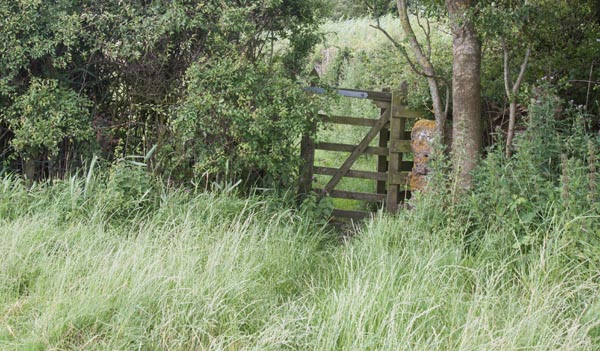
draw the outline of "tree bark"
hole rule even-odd
[[[483,131],[481,113],[481,44],[477,35],[474,24],[468,12],[476,5],[477,0],[445,0],[450,20],[453,43],[453,71],[452,75],[453,97],[453,139],[452,148],[453,166],[459,177],[459,183],[462,189],[469,189],[472,184],[471,172],[476,166],[479,159],[483,143]]]
[[[37,157],[32,155],[32,156],[24,161],[23,162],[23,174],[25,178],[27,184],[30,186],[32,185],[35,178],[36,172],[36,161]]]

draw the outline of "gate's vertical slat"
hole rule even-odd
[[[402,102],[404,99],[404,95],[402,91],[393,91],[392,94],[390,128],[390,133],[389,142],[390,142],[388,162],[388,172],[387,207],[388,211],[392,213],[396,213],[398,209],[399,197],[399,192],[400,188],[399,184],[394,184],[393,175],[400,171],[403,153],[395,151],[391,144],[401,141],[403,137],[406,124],[405,118],[399,117],[399,113],[402,108]]]
[[[387,154],[378,156],[377,168],[377,172],[381,172],[384,173],[388,171],[388,165]],[[379,138],[378,147],[388,147],[389,137],[389,129],[383,128],[379,134]],[[386,194],[386,181],[377,181],[376,190],[377,194]],[[390,92],[390,88],[384,88],[383,91],[386,92]],[[384,112],[384,108],[381,108],[380,115]]]
[[[301,142],[301,153],[302,163],[300,171],[300,182],[299,186],[300,202],[304,199],[306,195],[312,191],[314,161],[315,151],[315,141],[314,137],[316,133],[317,127],[316,121],[313,121],[310,131],[308,134],[303,135]]]
[[[403,81],[401,85],[401,91],[400,93],[401,103],[404,109],[408,103],[408,85],[406,81]],[[403,123],[402,124],[400,133],[401,133],[401,139],[410,141],[412,139],[410,131],[406,131],[406,124],[409,117],[407,117],[402,119]],[[408,189],[408,181],[400,188],[401,192],[401,196],[400,201],[405,201],[411,197],[411,193]],[[403,161],[401,157],[400,164],[400,169],[402,170]],[[411,152],[409,150],[409,155]]]
[[[388,164],[387,155],[378,155],[377,172],[387,173],[388,169]],[[388,129],[385,128],[381,130],[379,137],[379,147],[388,147],[389,137],[390,133]],[[386,194],[386,181],[377,181],[377,194]]]

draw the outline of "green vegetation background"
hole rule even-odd
[[[474,177],[473,192],[460,193],[443,157],[435,163],[431,189],[412,198],[414,209],[392,216],[381,214],[342,233],[327,225],[328,208],[306,201],[299,207],[290,188],[297,164],[286,156],[295,153],[299,135],[307,126],[299,116],[324,108],[324,101],[308,101],[289,69],[306,62],[287,51],[272,56],[269,49],[252,65],[246,60],[217,59],[214,53],[233,53],[246,45],[230,46],[226,39],[261,39],[251,21],[229,32],[227,26],[251,12],[228,7],[215,37],[206,37],[211,48],[201,62],[179,72],[167,100],[126,100],[139,71],[121,71],[122,64],[135,61],[141,43],[109,41],[117,51],[96,63],[120,78],[90,94],[78,94],[64,74],[72,70],[68,54],[46,63],[48,46],[30,46],[43,64],[28,72],[11,71],[18,80],[2,79],[3,127],[22,128],[10,150],[0,188],[0,350],[470,350],[597,350],[600,346],[600,197],[598,175],[600,142],[593,107],[564,101],[582,95],[565,84],[543,84],[535,77],[530,81],[540,89],[527,92],[525,130],[516,140],[517,153],[507,160],[500,143],[489,148]],[[324,51],[335,48],[322,82],[352,88],[397,87],[404,79],[410,83],[410,105],[427,113],[427,90],[382,36],[370,28],[371,19],[329,21],[321,28],[330,35],[309,60],[323,65]],[[110,157],[84,159],[83,167],[47,182],[29,182],[9,172],[16,163],[89,146],[85,139],[95,137],[81,120],[81,111],[98,102],[99,92],[109,92],[102,101],[124,118],[115,133],[117,144]],[[178,33],[182,44],[194,44],[186,27],[204,33],[203,20],[221,13],[211,6],[180,28],[180,7],[163,12],[160,6],[152,9],[166,32]],[[326,111],[348,115],[376,116],[377,111],[367,104],[327,100]],[[448,36],[441,30],[434,38],[437,61],[447,74],[450,60]],[[135,19],[145,7],[131,5],[120,8],[114,2],[113,17],[101,18],[108,26],[129,15]],[[353,142],[362,134],[336,129],[323,129],[319,138]],[[128,35],[153,33],[151,23],[131,20]],[[173,59],[173,50],[163,47],[158,35],[153,45],[161,55],[145,63]],[[168,128],[160,151],[155,146],[162,129],[144,128],[156,118]],[[63,45],[79,27],[66,26],[54,38]],[[254,176],[273,186],[248,187],[245,180]],[[333,166],[340,158],[318,153],[318,161]],[[381,23],[400,36],[395,20],[386,16]],[[564,76],[589,69],[576,60]],[[49,128],[47,122],[56,128],[49,138],[30,138]],[[371,182],[343,184],[353,190],[369,189]],[[289,141],[276,150],[265,148],[273,139]],[[43,36],[45,26],[31,26],[28,33]],[[499,81],[490,79],[492,96],[498,98]],[[356,167],[371,167],[373,161],[364,157]],[[293,44],[315,44],[311,35]],[[485,74],[498,78],[497,63]],[[0,10],[10,13],[15,9],[2,2]],[[221,134],[223,123],[235,126]],[[25,74],[27,85],[15,84]],[[30,2],[42,7],[56,3]],[[580,58],[594,53],[577,51]],[[291,134],[279,135],[288,125]],[[187,182],[173,181],[177,174]],[[284,108],[273,109],[273,100]]]

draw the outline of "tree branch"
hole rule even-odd
[[[433,67],[431,63],[427,57],[423,53],[422,49],[410,24],[408,15],[407,10],[406,0],[397,0],[398,9],[401,25],[406,36],[408,40],[413,52],[418,62],[426,73],[430,76],[434,76]]]
[[[431,60],[431,54],[432,50],[431,41],[431,31],[429,19],[425,18],[425,22],[427,26],[425,29],[425,26],[421,23],[419,13],[417,10],[416,15],[416,20],[418,25],[422,30],[425,36],[426,45],[427,49],[427,55],[426,55],[429,60]]]
[[[586,80],[570,80],[567,82],[572,83],[584,83],[589,84],[600,85],[600,81]]]
[[[433,78],[433,77],[419,70],[408,54],[405,48],[390,35],[385,29],[380,26],[379,22],[379,18],[377,18],[377,25],[371,25],[369,26],[380,31],[384,34],[387,38],[401,53],[411,68],[416,74],[429,78]]]
[[[450,92],[450,88],[451,88],[447,83],[446,86],[446,95],[445,93],[446,98],[444,111],[444,115],[446,115],[447,116],[449,112],[450,98],[451,100]]]
[[[507,46],[505,42],[503,41],[502,40],[502,45],[504,61],[504,76],[505,94],[510,101],[511,97],[511,91],[510,87],[512,84],[510,74],[510,54]]]
[[[450,82],[444,77],[433,74],[429,74],[425,72],[418,69],[416,64],[412,60],[408,54],[405,47],[392,37],[384,28],[380,26],[380,22],[379,17],[377,19],[376,17],[377,25],[370,25],[370,27],[378,30],[382,32],[390,42],[394,45],[396,49],[398,49],[405,59],[413,71],[417,74],[426,78],[438,79],[442,81],[447,84]],[[432,66],[431,68],[432,72],[433,70]],[[431,66],[431,63],[428,64]]]
[[[521,84],[524,77],[525,72],[527,68],[529,58],[531,53],[531,49],[532,45],[528,43],[528,45],[523,63],[522,63],[518,77],[513,87],[513,88],[512,92],[514,96],[516,96],[520,87]]]
[[[427,78],[435,117],[436,134],[441,142],[445,142],[444,134],[448,105],[448,98],[446,101],[445,112],[442,104],[442,100],[440,93],[438,81],[444,81],[447,88],[450,86],[446,79],[435,75],[435,71],[430,59],[430,46],[427,56],[423,52],[423,48],[419,43],[409,20],[406,0],[397,0],[399,18],[403,31],[417,62],[422,70],[421,75]],[[425,29],[417,18],[419,24],[423,30],[428,41],[428,45],[431,45],[429,31]],[[403,54],[408,57],[406,49],[402,46]],[[449,97],[447,89],[446,98]]]

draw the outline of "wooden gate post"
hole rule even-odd
[[[311,126],[309,132],[303,135],[301,142],[301,155],[302,163],[300,166],[299,175],[300,173],[299,195],[298,199],[300,204],[312,190],[313,182],[313,174],[315,150],[315,143],[314,139],[317,129],[317,122],[313,119],[311,122]]]
[[[398,209],[400,186],[400,181],[399,176],[401,168],[403,155],[401,151],[400,144],[405,134],[406,120],[401,115],[406,94],[405,91],[392,91],[390,128],[388,164],[388,174],[387,183],[388,187],[386,204],[388,212],[392,213],[396,213]]]
[[[384,127],[380,132],[379,136],[378,147],[388,147],[389,137],[390,134],[389,129]],[[386,173],[388,172],[388,164],[387,155],[379,155],[377,163],[377,172]],[[377,181],[376,190],[377,194],[386,194],[386,181],[385,180],[381,181]],[[384,92],[390,92],[390,88],[385,88],[381,90]],[[380,115],[384,113],[385,108],[381,108]]]

